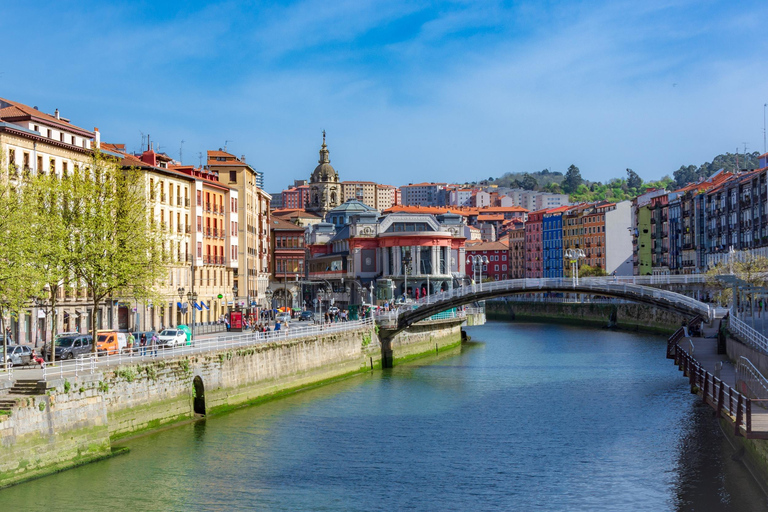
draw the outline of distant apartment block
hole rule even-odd
[[[400,187],[402,198],[402,204],[406,206],[445,206],[447,201],[446,198],[446,187],[447,183],[426,183],[411,184]]]

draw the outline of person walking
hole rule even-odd
[[[146,333],[142,333],[140,336],[140,343],[139,341],[140,346],[140,350],[141,356],[144,356],[146,352],[146,348],[147,340]]]
[[[157,356],[157,344],[158,340],[155,332],[153,334],[150,340],[149,345],[150,346],[149,351],[150,353],[154,352],[154,356]]]

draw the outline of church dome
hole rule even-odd
[[[325,182],[338,182],[338,175],[334,168],[330,165],[329,152],[325,140],[325,131],[323,131],[323,141],[320,153],[319,165],[314,169],[310,180],[312,183]]]

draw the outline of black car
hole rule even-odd
[[[299,320],[302,321],[308,320],[310,321],[314,321],[314,312],[310,311],[302,311],[300,315]]]
[[[55,356],[57,360],[73,359],[82,355],[87,355],[92,352],[93,336],[79,334],[77,335],[68,335],[58,337],[55,342]]]

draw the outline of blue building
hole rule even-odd
[[[562,214],[569,207],[561,207],[546,211],[543,216],[542,233],[543,269],[543,278],[559,278],[564,277],[563,248],[563,235]]]

